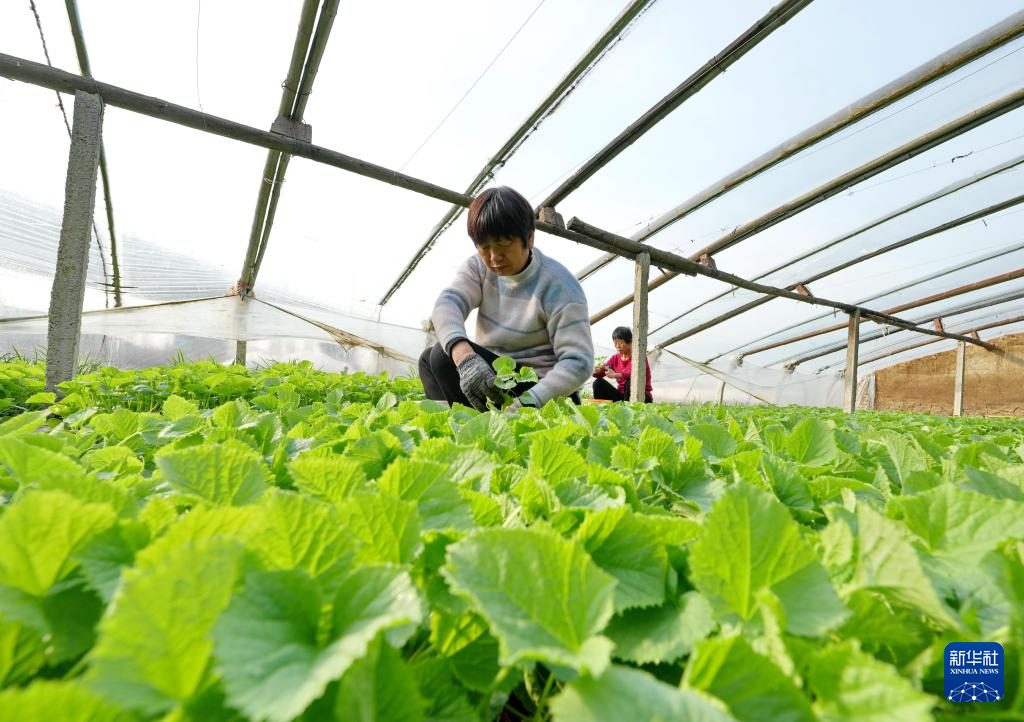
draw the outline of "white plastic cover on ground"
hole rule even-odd
[[[623,0],[554,0],[525,4],[387,2],[342,4],[306,114],[316,143],[460,190],[623,7]],[[940,0],[923,13],[913,4],[816,0],[566,199],[558,210],[626,235],[723,175],[836,110],[1020,9],[1019,0],[993,0],[982,4]],[[446,204],[297,158],[293,160],[256,290],[258,298],[406,355],[425,342],[419,327],[438,292],[472,250],[462,220],[453,225],[385,309],[374,306],[446,209]],[[125,304],[216,297],[238,277],[266,151],[107,107],[104,134],[111,172]],[[233,3],[140,3],[133,0],[78,0],[94,74],[101,80],[266,129],[273,119],[300,6],[257,0],[247,4],[247,31],[240,35]],[[537,202],[571,171],[776,4],[773,0],[735,0],[726,11],[712,0],[681,3],[660,0],[494,177]],[[730,192],[652,239],[656,246],[687,253],[798,194],[1015,88],[1024,72],[1024,41],[1008,44]],[[0,83],[0,113],[6,119],[0,154],[0,317],[37,313],[47,308],[69,145],[54,93],[20,83]],[[718,256],[719,267],[750,278],[959,179],[985,170],[1024,152],[1019,110],[951,141],[755,236]],[[108,348],[139,331],[167,358],[177,338],[191,350],[213,343],[217,358],[234,358],[231,337],[248,337],[250,360],[260,344],[321,344],[332,337],[320,327],[245,303],[244,330],[218,312],[174,320],[168,310],[132,311],[134,328],[92,321]],[[815,293],[840,300],[877,295],[933,271],[1014,243],[1008,224],[988,217],[989,230],[947,235],[903,253],[890,254],[822,282]],[[1012,195],[1020,174],[1004,173],[841,246],[771,280],[780,284],[813,268],[836,262]],[[687,358],[708,360],[793,323],[815,319],[821,311],[790,301],[775,301],[672,348]],[[721,293],[722,285],[705,279],[680,279],[652,293],[650,309],[654,343],[720,312],[717,306],[675,322],[680,313]],[[778,402],[836,405],[837,376],[819,379],[822,388],[771,368],[756,378],[757,360],[736,370],[724,362],[705,378],[724,374],[763,398],[779,387]],[[27,5],[0,5],[0,49],[43,62],[38,33]],[[55,66],[78,73],[64,5],[58,0],[36,0]],[[110,305],[110,247],[99,194],[96,215],[100,249],[92,249],[86,309]],[[593,311],[632,290],[632,265],[619,260],[584,283]],[[592,259],[595,251],[543,235],[537,243],[574,271]],[[665,398],[674,384],[702,385],[659,359],[654,374],[656,397]],[[594,327],[596,347],[609,350],[611,328],[632,323],[629,307]],[[717,400],[718,380],[705,392],[686,391],[686,398]],[[118,359],[142,358],[134,344],[123,344]],[[966,271],[945,278],[952,284],[976,279]],[[726,310],[744,300],[737,292],[721,303]],[[354,354],[329,340],[341,356]]]

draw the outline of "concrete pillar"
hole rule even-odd
[[[955,382],[954,393],[953,416],[963,416],[966,361],[966,342],[960,341],[957,345],[956,363],[954,379]]]
[[[646,363],[648,340],[648,300],[650,261],[650,255],[646,253],[637,254],[635,266],[635,284],[633,310],[633,321],[632,364],[630,401],[643,402],[645,398],[646,376]]]
[[[847,353],[845,371],[844,410],[849,413],[856,411],[859,352],[859,336],[860,310],[858,309],[850,314],[848,329]]]
[[[57,384],[70,379],[76,371],[88,258],[88,251],[93,222],[104,106],[99,95],[76,91],[72,134],[65,190],[65,201],[58,255],[49,308],[46,369],[46,389],[56,391]]]

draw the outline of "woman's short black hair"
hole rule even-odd
[[[525,247],[530,236],[534,231],[535,227],[533,210],[526,198],[512,188],[502,186],[488,189],[476,196],[469,207],[467,223],[468,234],[476,245],[480,245],[486,241],[504,238],[519,238]]]
[[[615,328],[612,333],[612,340],[621,340],[628,344],[632,344],[633,337],[631,329],[629,327],[621,326]]]

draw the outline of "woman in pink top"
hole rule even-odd
[[[594,398],[613,401],[627,401],[630,395],[632,363],[631,354],[632,333],[629,327],[617,327],[612,334],[612,340],[617,352],[604,363],[598,365],[593,375],[595,379],[593,386]],[[645,403],[653,403],[650,365],[645,358],[646,372]],[[617,388],[607,381],[606,377],[617,382]]]

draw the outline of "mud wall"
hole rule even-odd
[[[968,345],[966,355],[966,375],[964,397],[964,415],[979,416],[1024,416],[1024,334],[1016,334],[992,340],[1000,349],[996,352],[990,352],[978,346]],[[875,409],[913,411],[951,415],[953,409],[956,350],[951,350],[883,369],[875,373]]]

